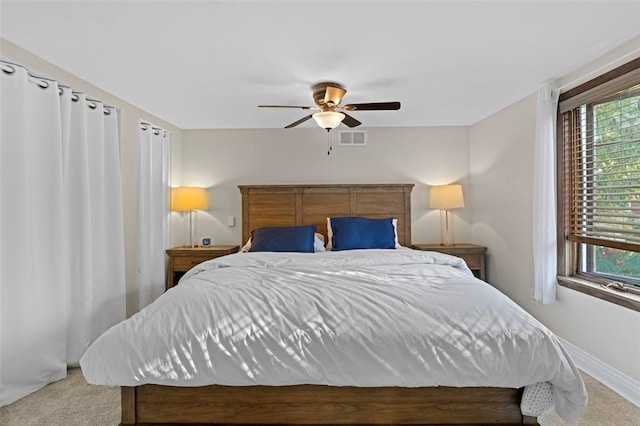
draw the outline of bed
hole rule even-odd
[[[333,318],[350,311],[358,326],[344,327],[366,334],[363,318],[383,306],[386,308],[399,303],[402,308],[412,304],[410,291],[423,291],[412,288],[414,272],[408,273],[406,282],[371,304],[368,293],[352,292],[351,282],[343,281],[336,274],[367,275],[367,285],[379,278],[414,271],[416,274],[446,274],[446,292],[466,291],[468,285],[474,286],[469,298],[479,301],[496,290],[474,278],[460,259],[431,252],[419,252],[408,249],[353,251],[345,257],[338,253],[240,253],[216,259],[192,269],[176,288],[169,291],[140,313],[108,331],[91,346],[81,361],[83,372],[90,383],[122,386],[122,424],[537,424],[536,417],[523,414],[521,402],[525,390],[538,389],[533,375],[514,381],[502,373],[514,367],[480,368],[487,377],[482,382],[458,373],[472,367],[464,366],[465,356],[455,360],[455,375],[426,381],[420,378],[425,369],[438,375],[431,361],[414,362],[423,355],[416,354],[401,363],[408,373],[398,382],[396,379],[397,366],[389,366],[389,358],[398,358],[398,352],[414,353],[416,341],[428,340],[409,336],[409,350],[401,350],[400,343],[381,348],[381,353],[368,356],[370,345],[380,346],[376,334],[341,342],[326,352],[336,361],[327,369],[329,378],[316,374],[315,379],[300,380],[311,367],[298,370],[298,365],[311,365],[292,349],[307,341],[308,334],[282,347],[282,354],[266,348],[273,360],[297,359],[297,365],[283,361],[271,369],[279,373],[265,386],[256,376],[268,376],[270,371],[254,359],[265,359],[255,354],[262,349],[216,343],[222,352],[216,355],[214,346],[172,340],[181,333],[182,323],[175,323],[166,315],[165,306],[189,306],[180,310],[190,328],[202,329],[205,326],[194,326],[199,320],[188,315],[201,300],[211,311],[226,310],[227,302],[217,305],[225,286],[216,289],[210,299],[201,295],[212,291],[207,276],[219,282],[246,282],[234,275],[224,275],[236,271],[246,275],[262,268],[271,274],[281,274],[276,280],[281,286],[276,291],[279,307],[295,305],[302,313],[316,310],[316,301],[307,303],[295,293],[288,302],[285,296],[294,287],[313,293],[322,285],[330,282],[329,291],[338,297],[325,306],[328,311],[337,308],[326,317]],[[241,185],[243,243],[249,239],[252,229],[313,225],[326,241],[327,237],[327,217],[395,218],[393,229],[398,246],[411,246],[411,184],[347,184],[344,185]],[[548,330],[541,328],[538,337],[548,342],[545,351],[554,353],[533,354],[535,342],[512,346],[521,352],[517,370],[545,370],[547,363],[538,363],[538,358],[549,357],[549,370],[554,370],[554,402],[565,410],[569,406],[567,417],[575,417],[586,403],[586,391],[574,363]],[[207,369],[196,368],[198,355],[211,368],[212,360],[239,358],[240,362],[219,367],[220,379],[206,379]],[[164,318],[169,336],[156,339],[154,334],[163,332],[146,327],[145,316]],[[503,296],[501,301],[513,314],[509,322],[536,323]],[[173,349],[158,357],[139,354],[164,338]],[[246,315],[261,309],[260,302],[250,302],[248,296],[255,288],[246,289],[238,309],[254,303]],[[256,326],[247,323],[229,335],[245,333],[243,343]],[[325,329],[321,319],[315,326],[327,333],[348,322],[348,318]],[[431,322],[424,309],[413,309],[419,321]],[[314,277],[309,287],[300,286],[296,276]],[[461,306],[448,308],[443,302],[435,310],[446,316],[448,310],[462,309]],[[130,377],[108,364],[126,365],[133,374]],[[108,341],[115,334],[127,336],[116,344]],[[369,276],[373,258],[375,268],[389,268]],[[336,352],[347,352],[347,358],[338,361]],[[451,333],[439,333],[455,345],[457,341],[448,337]],[[406,290],[410,294],[402,301],[399,294]],[[340,307],[353,300],[358,302],[352,307]],[[228,328],[243,323],[240,316]],[[287,335],[295,335],[300,327],[289,330]],[[484,351],[495,343],[486,340]],[[546,378],[538,385],[551,386]],[[501,383],[518,383],[516,386],[500,386]],[[365,371],[375,371],[373,380]],[[426,273],[423,264],[432,263]],[[317,356],[310,352],[305,355],[312,359]],[[364,367],[364,374],[353,374]],[[437,291],[430,294],[439,301]],[[471,346],[478,346],[478,341],[470,341]],[[285,263],[288,270],[277,269]],[[473,312],[472,304],[464,312]],[[270,327],[261,326],[262,333]],[[456,321],[465,322],[462,315]]]

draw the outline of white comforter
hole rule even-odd
[[[443,254],[405,249],[314,253],[238,253],[203,263],[187,273],[179,283],[139,313],[107,331],[89,347],[80,362],[86,380],[93,384],[128,386],[155,384],[183,386],[222,385],[275,385],[314,384],[368,386],[459,386],[519,387],[550,381],[557,413],[567,421],[575,421],[586,404],[586,392],[578,370],[552,333],[518,306],[488,284],[474,278],[461,259]]]

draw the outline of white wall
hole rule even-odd
[[[121,161],[123,188],[125,240],[125,262],[127,297],[127,314],[130,315],[138,311],[137,265],[138,185],[139,145],[139,124],[141,120],[160,126],[170,131],[172,142],[172,176],[179,183],[181,162],[181,148],[182,130],[124,101],[80,78],[45,61],[38,57],[3,39],[0,39],[0,55],[3,59],[26,67],[32,74],[56,80],[60,83],[77,91],[85,93],[110,105],[117,107],[120,113],[121,137]]]
[[[470,130],[470,177],[474,214],[471,229],[472,241],[489,247],[488,272],[491,282],[561,337],[636,381],[640,380],[640,313],[563,287],[558,288],[558,302],[552,306],[537,305],[533,300],[532,224],[533,154],[536,96],[533,94],[473,125]],[[623,49],[562,80],[567,86],[585,80],[580,77],[596,69],[600,73],[604,71],[603,67],[611,68],[619,63],[618,59],[623,57],[628,61],[628,50]],[[631,51],[637,52],[636,43],[631,43]]]
[[[241,239],[241,197],[237,185],[242,184],[326,183],[415,183],[412,195],[412,242],[439,242],[439,212],[427,210],[428,186],[458,182],[468,189],[469,152],[468,127],[399,128],[367,128],[367,147],[339,147],[334,141],[332,154],[327,156],[327,132],[315,126],[291,129],[221,130],[183,130],[182,153],[182,185],[211,187],[212,203],[208,212],[198,212],[197,238],[211,236],[213,244],[239,244]],[[458,241],[468,240],[472,205],[460,210],[456,224]],[[228,214],[236,217],[236,227],[225,226]]]

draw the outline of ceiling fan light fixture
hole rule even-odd
[[[337,127],[342,121],[346,116],[342,113],[332,111],[322,111],[324,112],[319,112],[312,115],[317,124],[322,128],[327,129],[333,129]]]

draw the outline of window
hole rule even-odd
[[[559,151],[564,161],[558,161],[559,231],[563,233],[559,243],[559,275],[579,278],[627,293],[640,295],[640,58],[600,77],[561,95],[559,106]]]

